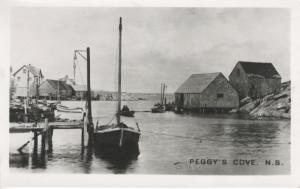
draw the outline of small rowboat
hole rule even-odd
[[[69,108],[69,107],[58,104],[56,106],[56,110],[60,112],[75,113],[81,113],[85,112],[82,110],[84,109],[79,107],[75,108]]]
[[[164,113],[165,111],[164,107],[160,104],[155,104],[153,108],[151,110],[152,113]]]
[[[120,115],[122,116],[129,117],[134,117],[134,115],[135,111],[120,111]]]

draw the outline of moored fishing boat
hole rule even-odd
[[[125,104],[120,112],[121,117],[122,116],[129,117],[134,117],[134,115],[135,111],[129,109],[127,105],[126,106]]]
[[[165,102],[166,100],[164,96],[165,94],[165,90],[166,86],[165,84],[161,84],[161,92],[160,96],[161,100],[160,98],[160,104],[159,102],[154,105],[152,109],[151,107],[151,112],[154,113],[164,113],[165,111]]]
[[[111,124],[96,126],[94,130],[94,144],[96,148],[102,149],[107,147],[112,148],[125,149],[125,153],[130,151],[138,146],[139,138],[141,133],[137,123],[135,127],[130,127],[121,121],[121,116],[125,111],[121,111],[121,67],[122,63],[121,54],[122,30],[122,18],[120,18],[119,29],[119,54],[118,77],[118,103],[116,115],[116,124]],[[126,113],[130,113],[129,109]]]

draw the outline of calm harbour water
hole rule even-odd
[[[270,174],[290,174],[290,120],[252,120],[236,115],[213,114],[209,115],[189,114],[177,114],[170,112],[159,114],[154,114],[147,112],[137,112],[134,118],[123,118],[123,121],[129,125],[133,125],[138,122],[142,132],[139,144],[140,153],[138,157],[133,159],[104,159],[96,154],[90,149],[81,149],[81,130],[54,130],[53,139],[53,152],[42,159],[40,154],[29,158],[29,146],[24,150],[26,154],[20,155],[16,149],[29,140],[30,134],[10,134],[10,167],[12,172],[62,173],[118,173],[141,174],[199,174],[203,175],[218,174],[257,174],[261,175]],[[116,106],[116,102],[100,101],[92,101],[94,121],[98,120],[101,125],[111,121]],[[150,110],[154,103],[150,101],[137,101],[133,102],[122,102],[137,111]],[[62,104],[72,107],[84,106],[85,102],[66,101]],[[249,163],[250,160],[255,161],[255,165],[245,165],[245,160]],[[79,115],[71,115],[74,119],[80,117]],[[271,165],[266,165],[266,161],[271,160]],[[276,165],[275,160],[280,160],[280,165]],[[237,161],[244,165],[236,165]],[[61,113],[61,117],[67,116]],[[215,159],[215,164],[211,162]]]

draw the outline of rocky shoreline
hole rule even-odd
[[[291,117],[291,85],[290,87],[291,82],[289,81],[287,82],[282,83],[279,93],[275,94],[271,94],[266,96],[262,98],[252,99],[248,97],[245,98],[240,101],[240,107],[239,109],[234,111],[234,112],[244,114],[248,114],[252,117],[257,118],[267,117],[272,118],[281,118],[290,119]]]

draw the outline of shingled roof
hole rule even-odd
[[[74,90],[75,91],[85,91],[83,92],[87,91],[87,86],[85,85],[72,85],[72,87]]]
[[[193,74],[175,91],[175,93],[202,93],[208,86],[217,76],[221,74],[220,72],[216,72],[217,73],[194,74]]]
[[[59,85],[60,90],[72,90],[72,87],[67,84],[63,81],[54,80],[48,79],[46,79],[45,82],[48,82],[54,89],[58,89],[58,83]]]
[[[275,68],[272,63],[265,63],[253,62],[249,62],[239,61],[240,64],[246,73],[249,74],[257,75],[266,78],[281,78],[280,75]]]

